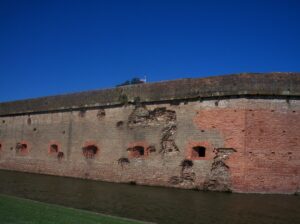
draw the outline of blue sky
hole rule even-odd
[[[203,77],[224,74],[246,72],[300,71],[300,0],[242,0],[238,1],[224,0],[191,1],[187,0],[177,1],[151,0],[127,1],[96,1],[88,0],[82,1],[42,0],[30,1],[0,0],[0,102],[80,91],[112,87],[136,76],[143,77],[145,73],[149,82],[191,77]]]

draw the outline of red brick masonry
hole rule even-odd
[[[215,77],[203,79],[190,79],[125,87],[107,90],[4,103],[0,104],[0,169],[14,170],[46,174],[84,178],[107,181],[182,188],[218,191],[273,193],[284,193],[291,194],[300,192],[300,74],[283,74],[253,75],[249,74],[233,76]]]

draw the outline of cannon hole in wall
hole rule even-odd
[[[132,158],[136,158],[143,157],[145,154],[145,150],[143,146],[135,146],[131,148],[129,148],[127,149],[129,153],[129,156]]]
[[[192,148],[193,152],[192,150],[192,157],[195,158],[205,157],[206,155],[206,148],[202,146],[196,146]]]
[[[142,156],[144,155],[144,147],[140,146],[136,146],[135,149],[141,157]]]
[[[2,144],[0,142],[0,151],[2,151]]]
[[[48,151],[52,154],[54,154],[58,153],[59,149],[57,144],[51,144],[50,146],[50,150]]]
[[[62,152],[58,152],[57,156],[58,160],[60,160],[64,157],[64,153]]]
[[[82,148],[83,151],[83,155],[86,157],[84,158],[90,159],[94,158],[98,151],[98,147],[95,145],[88,145]]]
[[[97,115],[98,120],[99,119],[103,118],[106,114],[104,109],[100,109],[99,111],[98,109]]]
[[[17,153],[26,154],[28,153],[28,145],[25,143],[17,143],[16,146],[16,151]]]
[[[124,123],[123,121],[119,121],[116,123],[116,127],[121,127],[125,124]]]

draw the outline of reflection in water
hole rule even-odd
[[[52,203],[114,215],[159,223],[195,223],[199,224],[203,223],[207,224],[218,223],[261,223],[300,223],[300,196],[276,195],[238,194],[203,192],[167,188],[125,185],[86,180],[59,177],[24,173],[8,171],[0,171],[0,194],[8,194],[40,201]]]

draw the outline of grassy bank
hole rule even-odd
[[[0,223],[2,224],[6,223],[13,224],[53,224],[51,223],[60,224],[100,224],[104,223],[111,224],[126,224],[143,223],[137,221],[124,219],[116,217],[108,216],[91,212],[75,209],[49,204],[4,195],[0,195]]]

